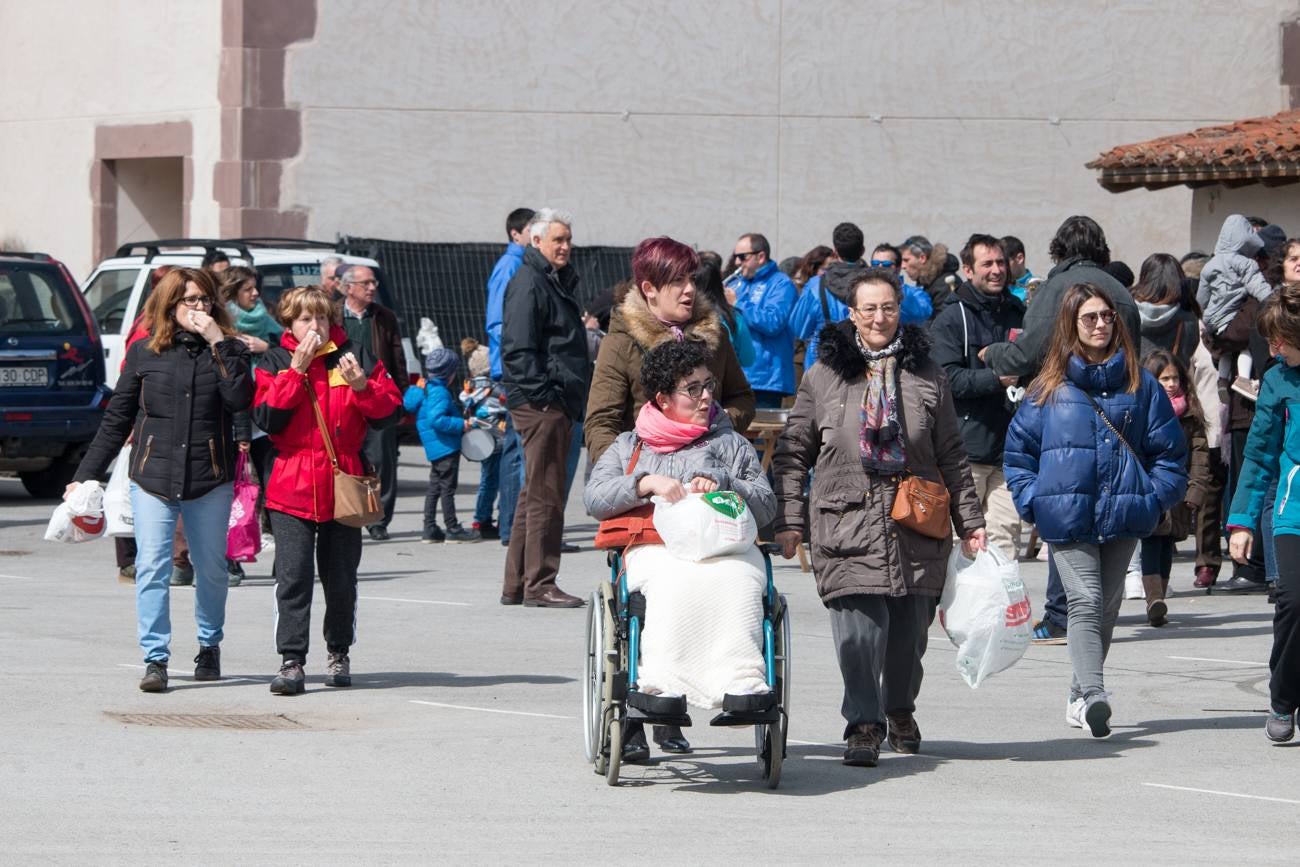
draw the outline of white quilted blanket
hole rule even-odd
[[[720,708],[724,694],[747,694],[767,692],[762,646],[763,594],[767,583],[762,555],[755,547],[744,553],[693,562],[677,559],[662,545],[635,547],[625,555],[629,590],[640,590],[647,600],[638,679],[640,688],[644,692],[686,696],[688,703],[703,708]]]

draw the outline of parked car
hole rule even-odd
[[[260,289],[262,300],[272,308],[287,288],[320,283],[320,264],[326,258],[336,256],[349,264],[367,265],[373,269],[379,282],[377,301],[402,315],[382,270],[374,259],[337,252],[331,243],[277,238],[266,239],[241,238],[224,240],[204,239],[178,239],[135,242],[121,246],[113,256],[101,262],[85,281],[83,291],[101,331],[109,385],[114,385],[122,362],[125,341],[151,290],[150,272],[159,265],[199,268],[205,255],[215,250],[223,251],[233,264],[254,268],[261,276]],[[403,339],[407,368],[413,379],[419,375],[420,365],[409,333]]]
[[[94,315],[65,265],[43,253],[0,252],[0,472],[18,474],[28,493],[40,498],[60,497],[96,432],[109,399],[102,343]]]

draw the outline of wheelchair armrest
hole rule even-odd
[[[771,542],[762,542],[757,545],[765,557],[781,556],[783,551],[782,544]]]

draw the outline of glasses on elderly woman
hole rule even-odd
[[[873,320],[879,312],[886,318],[893,318],[899,314],[899,306],[892,304],[885,304],[883,305],[865,305],[861,307],[855,308],[857,313],[864,318],[868,320]]]
[[[692,382],[685,387],[676,390],[675,393],[683,394],[694,400],[699,400],[703,395],[706,390],[710,396],[715,395],[718,384],[716,379],[711,378],[702,383],[698,382]]]

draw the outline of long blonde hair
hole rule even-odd
[[[1094,284],[1080,283],[1072,286],[1065,293],[1040,371],[1027,389],[1027,396],[1039,405],[1045,403],[1065,381],[1070,357],[1076,354],[1086,358],[1085,348],[1079,339],[1077,322],[1080,308],[1090,299],[1099,297],[1116,316],[1107,350],[1107,359],[1122,349],[1125,354],[1125,365],[1128,393],[1136,392],[1141,382],[1141,365],[1130,336],[1112,301],[1106,293]]]

